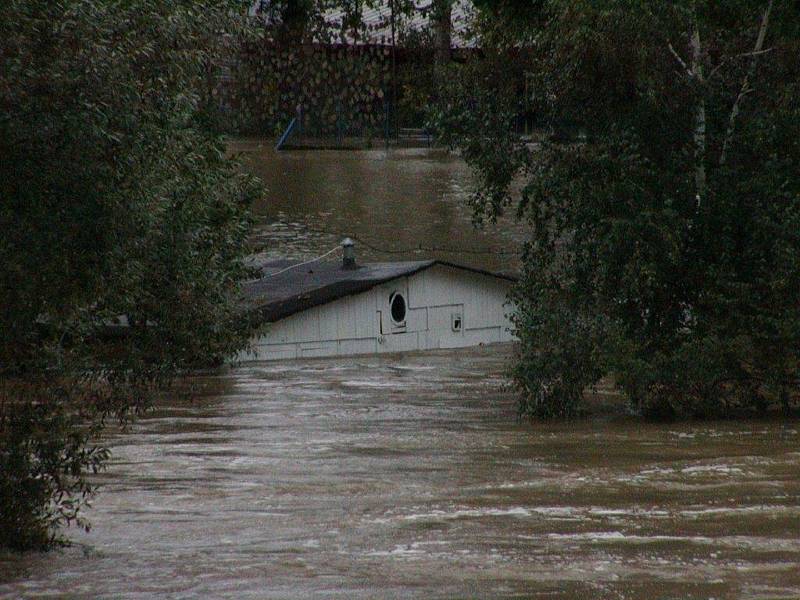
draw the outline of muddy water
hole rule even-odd
[[[170,400],[140,422],[129,434],[113,436],[114,461],[92,514],[92,534],[71,534],[79,546],[45,556],[0,558],[0,594],[7,596],[233,598],[730,598],[800,598],[800,440],[797,423],[761,422],[648,425],[622,419],[541,426],[516,423],[513,398],[501,388],[508,347],[463,352],[263,364],[197,380],[197,401]]]
[[[268,190],[266,196],[254,206],[259,232],[257,239],[269,257],[310,258],[335,247],[345,235],[356,236],[358,258],[367,261],[412,260],[439,258],[486,269],[512,272],[518,268],[519,241],[523,239],[523,230],[510,218],[503,218],[497,225],[487,224],[481,229],[474,229],[468,202],[474,188],[468,167],[459,159],[442,151],[424,149],[380,150],[354,152],[332,151],[305,151],[275,152],[269,143],[242,140],[232,147],[241,153],[247,167],[264,181]]]
[[[513,396],[503,389],[508,347],[433,354],[262,364],[194,380],[195,401],[167,398],[128,433],[111,436],[114,459],[90,516],[95,527],[89,535],[71,531],[74,547],[47,555],[0,556],[0,597],[129,598],[598,598],[644,600],[667,598],[800,598],[800,424],[772,421],[651,426],[622,419],[531,426],[516,422]],[[343,234],[358,235],[382,250],[357,247],[363,261],[436,256],[490,269],[513,270],[515,257],[507,254],[522,232],[509,224],[473,231],[464,201],[470,193],[469,173],[459,160],[433,151],[273,153],[268,144],[240,143],[251,169],[263,176],[271,192],[256,208],[260,222],[258,237],[268,255],[307,258],[332,248]],[[418,246],[448,246],[447,251],[412,251]]]

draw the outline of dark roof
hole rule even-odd
[[[437,264],[515,282],[514,277],[436,260],[358,264],[355,269],[344,269],[341,262],[316,262],[291,268],[303,264],[297,261],[279,260],[259,265],[264,277],[244,283],[245,300],[249,310],[256,310],[261,321],[273,322],[309,308],[330,302],[343,297],[360,293],[386,282],[415,274]]]

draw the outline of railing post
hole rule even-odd
[[[390,121],[389,104],[388,100],[384,94],[384,129],[384,133],[386,150],[388,151],[389,147],[389,133]]]
[[[341,109],[341,102],[337,100],[336,109],[336,127],[337,145],[341,147],[343,143],[342,134]]]
[[[302,104],[298,104],[296,109],[299,127],[298,132],[302,138],[304,126],[303,119],[303,109]]]

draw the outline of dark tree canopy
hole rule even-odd
[[[637,411],[665,415],[719,415],[776,404],[789,408],[798,390],[800,339],[800,97],[798,91],[800,15],[791,1],[727,2],[542,1],[535,20],[511,23],[507,20],[520,3],[485,0],[486,54],[495,63],[491,69],[466,66],[436,121],[476,170],[484,185],[474,201],[477,214],[491,217],[511,207],[530,224],[531,236],[525,247],[524,278],[517,290],[515,323],[522,347],[514,373],[523,395],[521,412],[533,416],[570,415],[579,411],[585,388],[613,374]],[[510,131],[518,108],[508,99],[514,83],[502,76],[523,63],[531,102],[545,137],[528,144]]]
[[[82,0],[71,2],[12,0],[0,5],[0,294],[0,492],[0,545],[22,548],[45,547],[56,541],[59,527],[80,520],[80,507],[92,491],[84,474],[102,467],[108,452],[91,444],[92,435],[109,415],[123,416],[146,404],[152,390],[169,377],[195,365],[215,364],[245,343],[248,331],[239,321],[236,306],[238,283],[248,274],[243,262],[248,232],[247,206],[257,188],[226,156],[222,141],[207,131],[205,113],[209,69],[218,53],[243,33],[243,3],[230,1]]]

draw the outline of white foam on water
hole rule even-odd
[[[403,520],[420,520],[455,519],[469,517],[492,517],[505,516],[524,517],[531,516],[531,510],[523,507],[514,507],[506,509],[492,508],[470,509],[461,509],[450,511],[442,511],[436,510],[426,513],[413,514],[402,517]]]
[[[779,538],[759,536],[722,536],[716,537],[699,535],[695,536],[667,535],[649,535],[629,534],[616,530],[569,533],[552,533],[536,535],[518,534],[517,539],[544,542],[557,541],[598,543],[605,542],[621,542],[639,545],[643,544],[676,543],[681,543],[721,547],[736,550],[746,549],[753,551],[774,552],[778,551],[791,552],[800,552],[800,540],[789,538]],[[716,559],[720,556],[716,552],[709,554],[711,558]]]
[[[794,505],[753,505],[755,506],[717,507],[694,509],[685,509],[677,511],[674,513],[682,516],[695,518],[703,516],[720,515],[726,516],[749,515],[756,513],[760,513],[773,515],[778,514],[800,514],[800,506]]]
[[[339,382],[342,387],[349,387],[373,389],[385,389],[398,387],[398,382],[394,381],[363,380],[362,380],[347,380]]]
[[[745,473],[745,471],[738,467],[727,465],[701,465],[699,466],[688,467],[681,469],[681,473],[690,475],[699,474],[713,474],[736,475],[740,475]]]

